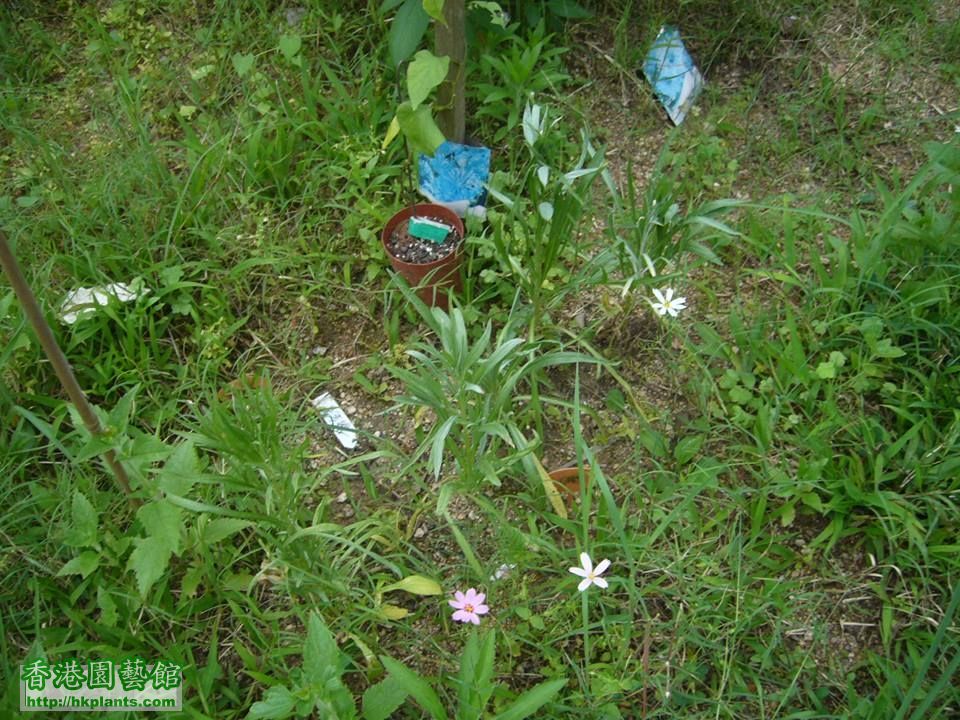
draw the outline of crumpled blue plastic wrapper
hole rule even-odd
[[[429,201],[447,207],[462,217],[468,214],[485,215],[486,186],[490,171],[491,150],[485,147],[476,147],[445,141],[431,158],[420,153],[418,163],[420,183],[419,190]]]
[[[643,68],[644,74],[653,87],[658,98],[673,122],[678,125],[682,123],[702,88],[702,76],[681,40],[679,30],[673,27],[663,27],[645,58]]]

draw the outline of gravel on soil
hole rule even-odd
[[[411,236],[408,231],[408,222],[404,221],[398,224],[388,239],[388,249],[396,257],[408,263],[421,264],[428,264],[439,260],[451,254],[460,243],[461,238],[454,229],[441,244]],[[447,224],[444,218],[428,217],[428,219]]]

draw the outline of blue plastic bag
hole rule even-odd
[[[658,98],[673,122],[678,125],[682,123],[702,88],[702,76],[682,42],[678,28],[663,27],[645,58],[643,68],[644,74],[653,87]]]
[[[462,217],[468,213],[483,214],[483,208],[486,198],[486,186],[490,171],[491,150],[485,147],[476,147],[445,141],[437,150],[432,158],[420,153],[418,161],[419,177],[419,191],[431,202],[446,206]]]

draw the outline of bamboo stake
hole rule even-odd
[[[97,437],[103,433],[98,419],[75,377],[71,365],[57,343],[51,329],[45,319],[36,298],[23,275],[15,257],[9,247],[5,233],[0,229],[0,263],[14,290],[29,321],[32,326],[64,389],[77,409],[88,431]],[[122,490],[132,503],[137,504],[131,493],[128,477],[125,470],[118,460],[113,450],[105,451],[105,459]]]

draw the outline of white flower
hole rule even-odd
[[[543,133],[544,134],[546,127],[546,110],[542,109],[539,105],[527,103],[524,110],[522,124],[525,141],[532,148]]]
[[[607,559],[602,560],[594,569],[592,561],[587,553],[580,553],[580,560],[582,567],[573,567],[569,568],[569,572],[584,578],[578,585],[578,590],[581,592],[585,591],[592,583],[601,588],[608,588],[608,582],[599,576],[610,566],[610,561]]]
[[[673,317],[677,317],[682,310],[686,308],[686,297],[674,297],[674,290],[670,287],[662,291],[657,289],[652,289],[657,302],[651,301],[651,308],[661,316],[664,316],[668,314]]]

